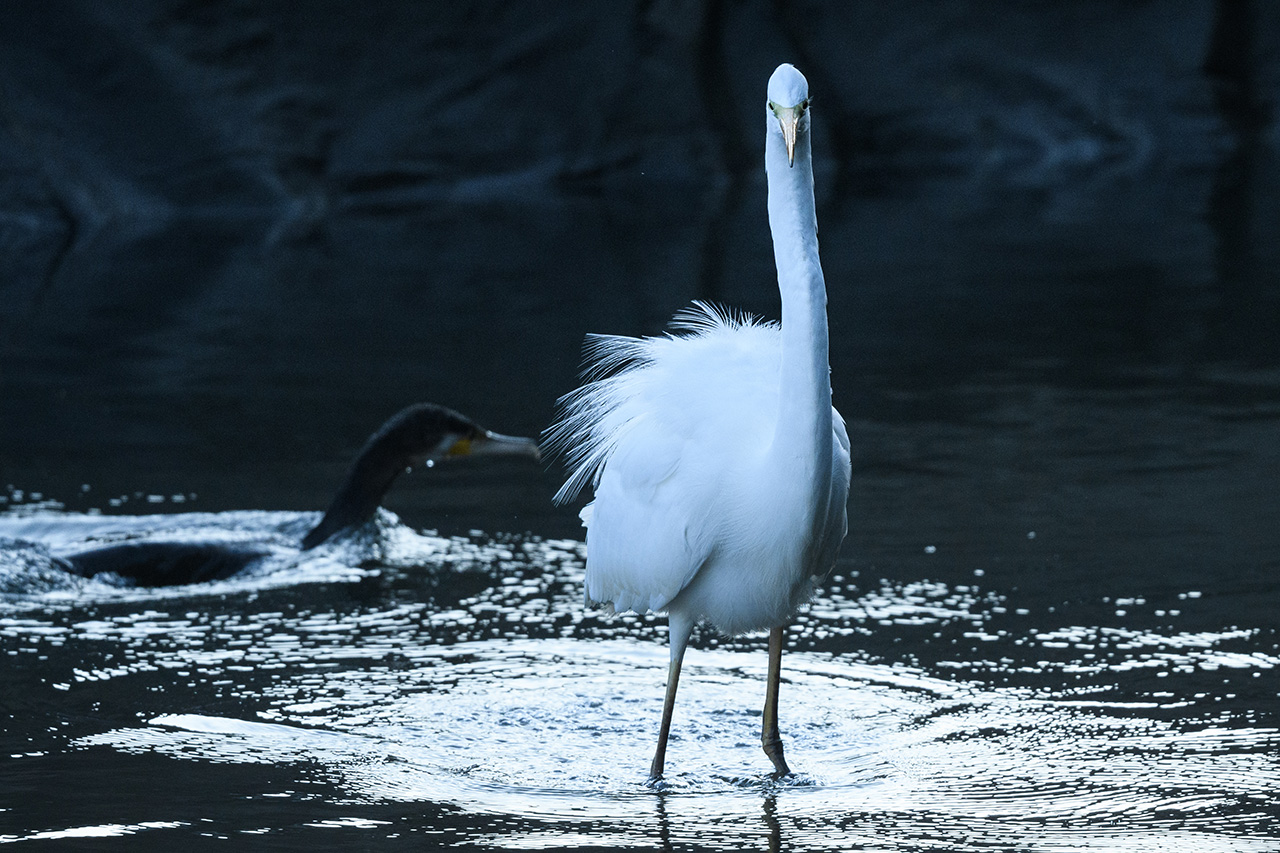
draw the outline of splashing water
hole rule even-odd
[[[795,629],[784,666],[783,725],[797,777],[773,782],[758,744],[765,658],[759,637],[730,641],[701,632],[689,657],[672,739],[668,786],[657,794],[642,785],[660,711],[667,660],[661,619],[599,616],[581,609],[582,544],[524,536],[446,538],[414,533],[385,512],[374,527],[339,545],[304,554],[291,545],[312,514],[247,513],[109,518],[39,513],[0,520],[5,547],[0,626],[17,716],[46,722],[5,736],[9,760],[19,768],[51,761],[89,762],[128,776],[133,765],[245,769],[253,804],[281,800],[311,815],[306,821],[268,818],[249,804],[216,817],[191,815],[161,794],[147,819],[100,821],[18,815],[27,828],[5,838],[127,837],[164,844],[213,820],[222,834],[261,832],[302,846],[313,832],[413,837],[484,847],[675,844],[707,849],[739,848],[744,840],[802,849],[1034,846],[1053,849],[1272,850],[1279,731],[1223,707],[1223,698],[1280,665],[1280,655],[1255,631],[1054,626],[1018,615],[1017,599],[969,583],[860,581],[845,563]],[[210,584],[152,590],[58,577],[50,557],[126,536],[217,537],[267,546],[270,555],[244,575]],[[1121,680],[1136,671],[1152,676],[1136,684]]]

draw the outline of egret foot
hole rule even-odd
[[[785,627],[779,626],[771,630],[769,642],[769,659],[767,675],[766,701],[762,716],[762,748],[775,767],[775,779],[784,777],[791,772],[785,760],[782,741],[778,725],[778,700],[780,681],[780,666],[782,649],[785,643]]]
[[[693,628],[693,621],[679,620],[673,615],[670,622],[670,660],[667,687],[658,742],[651,765],[648,786],[655,787],[661,782],[665,764],[665,754],[671,726],[675,698],[678,687],[683,655]]]
[[[766,731],[762,736],[762,745],[765,753],[769,758],[775,767],[774,779],[780,779],[792,773],[784,757],[783,744],[779,733],[775,728],[772,732]]]

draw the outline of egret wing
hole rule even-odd
[[[815,568],[817,574],[824,575],[833,567],[840,547],[848,531],[847,505],[851,471],[850,442],[844,420],[837,410],[832,407],[833,437],[831,489],[823,535],[821,539]]]
[[[721,528],[716,522],[722,475],[767,446],[777,409],[777,368],[780,356],[778,327],[698,304],[677,317],[675,327],[693,334],[639,339],[598,336],[589,342],[592,360],[587,376],[601,376],[562,399],[563,417],[548,433],[549,446],[566,454],[574,468],[556,499],[567,500],[588,482],[595,486],[595,501],[582,514],[588,529],[587,598],[623,610],[661,610],[685,587],[712,554]]]
[[[690,491],[687,479],[682,473],[678,449],[669,436],[634,436],[618,449],[600,479],[588,524],[586,590],[587,601],[608,604],[618,611],[661,611],[690,581],[711,554],[713,539],[706,525],[698,523],[709,498]]]

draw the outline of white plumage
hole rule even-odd
[[[548,445],[565,453],[572,471],[556,500],[569,500],[590,483],[596,497],[581,513],[587,532],[586,599],[622,611],[667,611],[670,619],[671,667],[662,730],[650,777],[660,779],[680,663],[693,626],[704,619],[729,635],[770,628],[771,665],[762,741],[779,774],[788,772],[776,726],[777,670],[785,626],[811,593],[813,581],[830,570],[847,527],[845,506],[850,475],[849,442],[843,421],[830,402],[825,286],[818,258],[810,149],[807,81],[792,66],[782,65],[770,79],[766,152],[770,220],[783,305],[783,325],[761,322],[698,302],[676,316],[669,335],[645,338],[589,336],[587,383],[561,400],[562,419],[548,431]]]
[[[781,333],[778,324],[740,316],[700,302],[676,315],[670,335],[646,338],[594,335],[589,338],[590,374],[611,373],[572,392],[561,401],[565,415],[549,435],[553,447],[575,438],[567,454],[574,470],[555,498],[568,501],[590,482],[596,498],[580,513],[588,530],[587,602],[623,611],[665,611],[718,551],[716,564],[730,563],[729,554],[741,551],[740,567],[759,566],[774,577],[743,571],[742,583],[720,590],[701,615],[729,635],[770,627],[785,619],[808,594],[809,567],[785,554],[797,531],[779,529],[774,487],[764,471],[780,404]],[[842,478],[847,492],[849,444],[842,417],[832,408],[834,478]],[[838,502],[828,538],[836,548],[845,531],[843,500]],[[834,550],[828,562],[818,558],[820,573],[834,561]]]

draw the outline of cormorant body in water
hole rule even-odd
[[[500,435],[483,428],[455,410],[423,402],[405,408],[386,421],[366,442],[320,522],[302,538],[301,550],[309,550],[371,519],[398,474],[415,465],[473,455],[521,455],[539,458],[538,445],[533,439]],[[189,584],[229,578],[270,553],[260,549],[228,543],[128,541],[58,558],[59,566],[86,579],[108,572],[139,586],[165,586]]]

